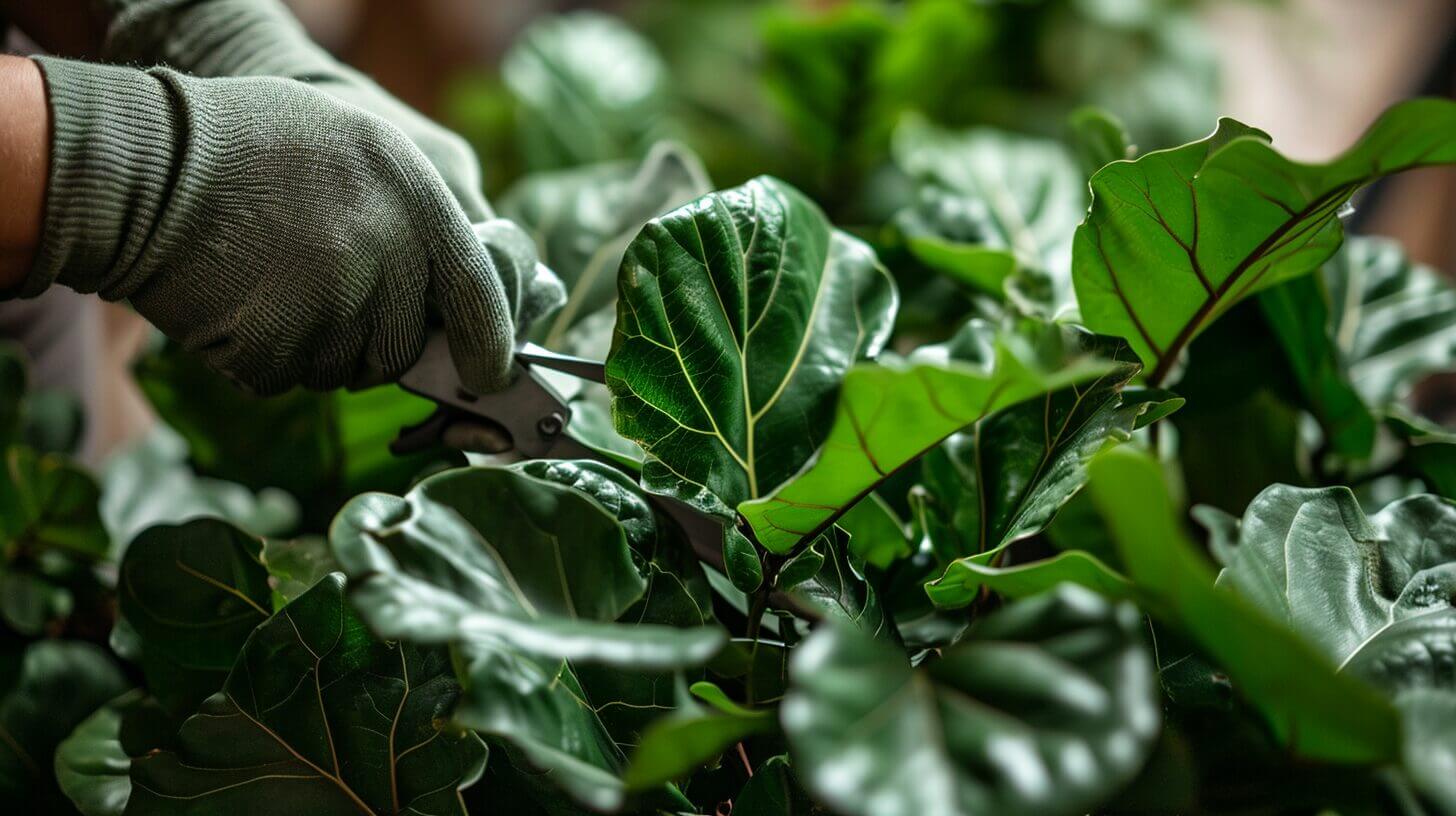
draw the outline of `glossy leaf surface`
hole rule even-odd
[[[648,451],[642,483],[650,490],[671,495],[705,511],[726,515],[741,502],[758,497],[787,479],[810,457],[827,430],[840,380],[855,361],[875,355],[884,343],[897,305],[894,287],[869,246],[833,229],[816,206],[786,184],[765,176],[737,188],[713,194],[649,223],[628,249],[619,277],[620,297],[617,331],[606,372],[617,430]]]
[[[797,652],[791,666],[794,684],[782,707],[782,721],[801,775],[811,792],[841,813],[887,816],[935,813],[976,814],[1079,814],[1130,779],[1142,765],[1160,728],[1152,659],[1138,640],[1139,618],[1133,607],[1111,604],[1084,589],[1069,587],[1012,605],[974,625],[964,640],[943,652],[940,658],[912,670],[900,650],[837,625],[818,630]]]
[[[1174,149],[1147,154],[1134,162],[1110,164],[1092,178],[1093,204],[1086,221],[1078,229],[1074,246],[1074,279],[1082,317],[1092,330],[1126,337],[1147,366],[1154,384],[1165,382],[1188,343],[1211,322],[1245,296],[1315,269],[1337,250],[1342,236],[1337,214],[1356,189],[1399,170],[1456,160],[1456,104],[1422,99],[1387,110],[1355,145],[1329,164],[1309,165],[1290,161],[1270,147],[1266,135],[1226,118],[1210,138]]]
[[[977,355],[953,359],[941,348],[907,360],[855,366],[845,380],[829,435],[816,457],[799,473],[767,497],[741,504],[738,511],[749,521],[760,543],[772,552],[787,552],[799,541],[819,534],[896,470],[920,456],[953,433],[1017,402],[1106,375],[1115,365],[1088,354],[1057,327],[1036,324],[994,336],[986,326],[975,324],[965,331],[983,348]]]
[[[372,637],[345,600],[343,577],[334,574],[274,616],[251,635],[223,688],[180,727],[176,751],[157,752],[132,761],[131,815],[243,811],[262,800],[277,814],[320,814],[465,813],[457,791],[476,780],[482,770],[487,750],[476,735],[449,732],[443,723],[460,693],[444,649],[385,643]]]
[[[1394,709],[1368,685],[1341,673],[1320,650],[1261,609],[1224,587],[1215,587],[1213,573],[1183,532],[1159,464],[1148,455],[1121,448],[1106,452],[1091,462],[1091,492],[1113,535],[1129,576],[1158,617],[1180,628],[1226,672],[1236,688],[1262,714],[1281,741],[1300,756],[1340,762],[1381,762],[1397,754],[1398,729]]]

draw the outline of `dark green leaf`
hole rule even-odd
[[[816,574],[792,588],[792,594],[824,612],[826,616],[846,622],[873,637],[895,638],[891,624],[874,591],[864,575],[862,562],[857,562],[852,554],[848,537],[843,530],[836,527],[820,536],[813,548],[823,553]]]
[[[802,539],[810,538],[827,529],[839,515],[865,497],[896,470],[920,456],[949,435],[1001,409],[1046,392],[1097,379],[1114,368],[1114,364],[1088,355],[1068,328],[1030,322],[994,337],[989,327],[974,321],[956,342],[976,341],[984,347],[980,356],[952,355],[948,349],[925,349],[910,361],[859,365],[850,370],[840,394],[833,424],[818,456],[788,482],[763,498],[743,503],[737,508],[752,526],[760,544],[772,552],[787,552]]]
[[[620,274],[619,319],[605,378],[614,398],[613,417],[618,431],[648,451],[642,482],[650,491],[669,494],[710,513],[730,515],[733,508],[776,487],[802,466],[826,434],[840,381],[854,361],[875,355],[886,340],[897,302],[894,287],[869,246],[832,228],[816,206],[786,184],[764,176],[740,187],[713,194],[649,223],[629,247]]]
[[[1017,814],[1080,814],[1129,781],[1141,767],[1159,731],[1159,717],[1152,661],[1139,640],[1140,617],[1130,605],[1112,605],[1081,588],[1064,587],[1052,593],[1019,602],[975,624],[964,640],[914,670],[898,649],[838,625],[821,628],[797,651],[792,664],[793,685],[782,706],[782,721],[805,784],[821,801],[846,814],[920,814],[934,812]]]
[[[15,813],[68,815],[72,810],[54,781],[53,756],[58,746],[91,712],[127,689],[125,680],[107,655],[94,645],[82,642],[49,640],[32,643],[21,656],[18,676],[0,699],[0,776],[0,796]]]
[[[1153,613],[1182,630],[1229,675],[1235,687],[1262,713],[1280,740],[1299,756],[1342,762],[1381,762],[1395,757],[1399,730],[1393,709],[1366,684],[1336,672],[1335,666],[1322,652],[1251,603],[1225,588],[1214,587],[1214,575],[1182,530],[1159,464],[1149,456],[1122,446],[1100,455],[1090,464],[1092,494],[1116,540],[1124,566]]]
[[[1305,489],[1275,484],[1259,495],[1245,512],[1237,538],[1218,581],[1320,647],[1338,665],[1358,663],[1365,649],[1378,649],[1386,633],[1397,635],[1403,622],[1429,615],[1450,615],[1456,591],[1456,504],[1430,495],[1408,497],[1367,518],[1349,488]],[[1225,522],[1220,537],[1228,537],[1230,525]]]
[[[752,542],[735,527],[727,527],[725,531],[723,541],[723,554],[725,574],[736,589],[746,594],[755,592],[763,582],[763,566],[757,551]]]
[[[1128,440],[1146,405],[1124,401],[1119,390],[1139,369],[1125,344],[1085,333],[1069,332],[1069,345],[1116,363],[1107,373],[1089,383],[1075,385],[1001,411],[968,430],[950,436],[922,459],[922,481],[928,492],[932,544],[943,563],[970,556],[983,565],[991,562],[1009,544],[1040,532],[1086,482],[1086,461],[1105,447]]]
[[[1093,205],[1074,242],[1074,277],[1082,318],[1095,331],[1127,337],[1150,370],[1153,384],[1165,382],[1190,340],[1243,297],[1313,270],[1333,254],[1342,239],[1337,214],[1356,190],[1376,179],[1407,168],[1456,161],[1456,103],[1422,99],[1393,107],[1346,153],[1326,165],[1307,165],[1289,161],[1270,147],[1266,135],[1226,118],[1212,137],[1176,149],[1148,154],[1133,162],[1110,164],[1092,178]]]
[[[660,131],[666,105],[667,69],[651,44],[614,17],[594,12],[582,12],[543,19],[523,33],[502,61],[502,79],[516,99],[520,147],[532,169],[551,169],[636,157],[644,153]]]
[[[175,713],[188,713],[221,687],[253,629],[273,615],[268,573],[260,561],[263,542],[217,519],[200,519],[178,526],[156,526],[140,534],[127,550],[118,575],[118,599],[121,616],[137,637],[136,648],[153,694]]]
[[[722,646],[722,635],[711,629],[609,623],[635,602],[647,585],[635,567],[621,525],[595,500],[571,488],[507,468],[474,468],[447,472],[421,482],[405,499],[376,493],[358,497],[341,512],[330,533],[335,556],[353,582],[351,596],[363,617],[380,636],[417,643],[452,645],[466,690],[454,715],[459,723],[510,743],[528,766],[550,774],[551,782],[581,803],[600,810],[619,807],[626,792],[617,776],[623,756],[595,710],[614,701],[591,698],[567,661],[653,672],[703,663]],[[592,687],[601,688],[602,678],[594,674]]]
[[[734,802],[740,813],[759,814],[766,816],[807,816],[815,812],[815,807],[796,779],[788,755],[779,755],[768,759],[759,765]]]
[[[211,698],[179,729],[177,750],[151,753],[132,762],[133,792],[126,812],[133,815],[247,811],[263,801],[274,814],[320,814],[465,813],[457,791],[478,779],[485,762],[486,748],[474,734],[450,732],[443,724],[460,693],[445,650],[384,643],[373,638],[345,601],[343,578],[336,573],[260,626],[246,643],[221,692]]]

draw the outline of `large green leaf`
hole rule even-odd
[[[126,813],[135,815],[255,812],[261,802],[273,814],[392,814],[405,812],[465,814],[458,791],[477,780],[485,763],[486,748],[476,735],[449,731],[443,723],[459,695],[446,650],[376,640],[345,601],[343,576],[333,575],[260,626],[247,641],[224,687],[179,729],[177,750],[153,752],[132,762],[132,792]]]
[[[1357,659],[1359,651],[1376,646],[1384,633],[1407,619],[1452,611],[1451,599],[1456,593],[1456,503],[1428,495],[1408,497],[1367,518],[1349,488],[1306,489],[1274,484],[1252,501],[1240,524],[1230,519],[1210,520],[1228,560],[1217,581],[1317,645],[1339,666]],[[1208,507],[1201,511],[1204,519],[1222,514]]]
[[[612,163],[526,177],[505,194],[498,204],[501,214],[521,224],[535,241],[542,259],[565,283],[569,299],[550,319],[531,331],[547,347],[560,348],[569,329],[613,303],[616,297],[616,272],[629,242],[645,222],[712,190],[699,160],[683,146],[666,142],[655,145],[640,165],[630,162]],[[605,348],[593,352],[599,359]]]
[[[896,225],[905,235],[910,252],[925,264],[995,296],[1004,296],[1004,283],[1018,269],[1036,272],[1050,280],[1052,312],[1071,305],[1071,237],[1086,211],[1087,194],[1084,179],[1068,152],[1057,142],[1011,135],[988,129],[954,132],[940,129],[918,118],[909,118],[896,129],[893,148],[896,165],[917,183],[916,203],[896,217]]]
[[[986,564],[1012,542],[1039,533],[1086,482],[1085,463],[1104,446],[1129,439],[1137,421],[1149,404],[1124,400],[1120,389],[1140,370],[1125,343],[1076,332],[1070,342],[1117,364],[1096,380],[1056,391],[1001,411],[968,430],[950,436],[922,459],[922,482],[928,493],[926,520],[934,549],[944,563],[968,556]]]
[[[262,541],[218,519],[198,519],[179,526],[154,526],[137,537],[124,555],[117,581],[118,604],[124,623],[135,636],[129,656],[141,663],[153,694],[172,712],[185,715],[222,687],[239,653],[254,629],[273,614],[268,574],[261,561]]]
[[[73,641],[45,640],[29,645],[19,659],[18,673],[0,696],[0,794],[8,809],[25,814],[71,814],[67,800],[57,788],[53,771],[53,755],[60,742],[93,711],[126,689],[126,681],[106,653],[92,644]]]
[[[531,169],[552,169],[636,157],[645,151],[662,128],[667,99],[667,69],[651,44],[614,17],[591,11],[541,19],[522,34],[502,60],[502,78],[518,103],[516,118],[521,149]]]
[[[885,342],[897,306],[894,285],[868,245],[832,228],[815,205],[781,181],[765,177],[716,193],[650,222],[628,248],[620,274],[619,319],[605,377],[614,397],[613,416],[618,431],[648,451],[642,482],[649,490],[677,497],[702,510],[727,516],[737,504],[769,492],[799,469],[826,435],[841,379],[855,361],[875,355]]]
[[[1116,541],[1123,564],[1145,603],[1157,616],[1187,633],[1228,675],[1237,689],[1263,714],[1279,739],[1299,756],[1341,762],[1382,762],[1395,758],[1399,731],[1394,710],[1369,685],[1337,672],[1334,664],[1316,647],[1228,588],[1214,586],[1214,575],[1183,532],[1159,464],[1148,455],[1123,446],[1099,455],[1090,465],[1092,494]]]
[[[973,323],[955,342],[981,344],[978,354],[956,354],[944,349],[928,349],[908,361],[858,365],[849,371],[840,394],[833,424],[819,453],[802,471],[766,497],[742,503],[738,511],[749,521],[760,543],[771,552],[787,552],[799,541],[815,537],[899,468],[921,456],[951,434],[973,424],[996,411],[1035,396],[1106,375],[1116,364],[1087,354],[1074,329],[1029,322],[1012,331],[994,335],[985,324]]]
[[[1154,385],[1166,380],[1188,343],[1211,322],[1245,296],[1315,269],[1335,252],[1343,236],[1337,215],[1356,189],[1399,170],[1456,160],[1456,103],[1421,99],[1399,105],[1386,112],[1349,151],[1328,164],[1301,164],[1288,160],[1269,146],[1266,135],[1226,118],[1208,139],[1106,167],[1092,178],[1093,204],[1074,241],[1073,273],[1081,315],[1091,329],[1126,337],[1150,370]]]
[[[798,649],[791,666],[793,683],[780,714],[803,780],[822,802],[847,815],[894,816],[931,813],[964,814],[1080,814],[1129,781],[1142,766],[1158,733],[1160,721],[1152,659],[1139,639],[1140,617],[1131,605],[1114,605],[1079,587],[1064,587],[1054,592],[1022,601],[978,622],[961,642],[913,670],[902,651],[841,626],[823,627]]]
[[[177,722],[139,689],[133,689],[107,703],[78,725],[56,750],[55,771],[60,788],[84,816],[121,816],[130,797],[132,786],[130,777],[131,759],[175,746]]]
[[[599,664],[641,672],[662,671],[703,663],[722,646],[722,635],[714,629],[611,623],[635,604],[649,586],[635,566],[622,526],[597,500],[571,487],[506,468],[474,468],[447,472],[423,481],[404,498],[371,493],[357,498],[341,512],[330,533],[338,562],[351,577],[353,602],[378,635],[413,643],[451,644],[467,688],[453,717],[462,724],[508,742],[523,760],[583,804],[600,810],[619,807],[626,792],[617,775],[624,761],[571,665]]]

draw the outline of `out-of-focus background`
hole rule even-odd
[[[480,152],[488,193],[499,202],[524,175],[637,160],[659,138],[678,139],[700,157],[714,187],[726,187],[763,172],[779,175],[812,195],[840,225],[883,221],[873,202],[893,201],[894,173],[885,173],[893,125],[912,110],[948,126],[987,125],[1021,133],[1064,136],[1069,114],[1083,104],[1101,106],[1120,118],[1141,151],[1201,138],[1223,114],[1265,129],[1284,153],[1311,161],[1329,158],[1349,145],[1380,111],[1397,100],[1422,94],[1450,96],[1456,87],[1456,3],[1451,0],[453,0],[287,0],[316,39],[411,104],[464,134]],[[1355,230],[1400,238],[1413,258],[1449,272],[1456,269],[1456,174],[1447,169],[1416,171],[1375,187],[1359,201]],[[89,453],[96,457],[148,424],[147,408],[125,376],[107,387]],[[131,356],[147,332],[125,308],[96,305],[108,311],[105,347],[114,358]],[[571,73],[617,73],[616,99],[591,98]]]

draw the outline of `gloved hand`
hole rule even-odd
[[[397,100],[364,75],[338,62],[310,39],[289,11],[276,0],[103,0],[113,13],[101,55],[106,62],[152,65],[163,63],[201,77],[271,76],[298,79],[385,119],[409,137],[440,173],[472,223],[484,221],[493,215],[482,193],[480,164],[465,141]]]
[[[128,299],[143,316],[238,382],[260,393],[275,393],[296,384],[323,389],[395,377],[417,357],[424,343],[429,309],[443,317],[453,358],[465,384],[482,392],[505,386],[513,348],[513,302],[464,212],[431,164],[407,136],[383,120],[300,82],[271,78],[200,79],[160,68],[147,71],[37,57],[46,78],[53,116],[52,161],[42,245],[21,295],[37,293],[53,280],[113,300]]]

